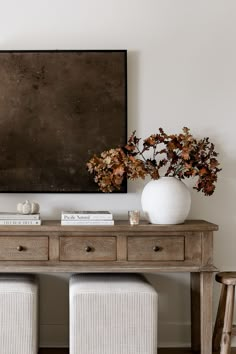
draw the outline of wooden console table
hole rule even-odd
[[[151,225],[144,222],[136,226],[130,226],[127,221],[116,221],[114,226],[61,226],[59,221],[46,221],[40,226],[0,226],[0,272],[34,273],[53,272],[133,272],[148,273],[171,272],[189,272],[191,276],[191,333],[192,351],[199,351],[203,354],[212,354],[212,291],[213,279],[212,274],[217,270],[213,264],[213,231],[218,230],[218,226],[209,222],[196,220],[177,225]]]

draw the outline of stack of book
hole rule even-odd
[[[41,223],[40,214],[25,214],[10,212],[0,212],[0,225],[21,225],[25,226],[26,225],[41,225]]]
[[[61,225],[110,225],[114,225],[113,214],[108,211],[62,211],[61,216]]]

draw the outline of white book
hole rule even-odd
[[[12,212],[0,212],[0,220],[4,220],[8,219],[15,220],[38,220],[40,219],[40,215],[39,213],[35,214],[24,214]]]
[[[84,226],[85,225],[114,225],[114,220],[77,220],[73,221],[69,220],[61,220],[61,225],[65,225],[69,226],[76,225]]]
[[[61,220],[75,221],[84,220],[113,220],[113,214],[108,211],[62,211],[61,216]]]
[[[0,220],[0,225],[23,225],[21,226],[30,225],[41,225],[41,219],[37,220],[22,220],[11,219],[7,220]]]

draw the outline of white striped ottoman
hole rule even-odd
[[[35,277],[26,275],[13,275],[1,274],[0,277],[0,354],[36,354],[38,350],[38,289],[38,285]]]
[[[157,303],[158,297],[157,293],[154,289],[143,277],[133,274],[78,274],[72,276],[70,280],[70,354],[157,354]]]

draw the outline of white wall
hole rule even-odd
[[[236,2],[232,0],[177,0],[39,0],[0,0],[0,49],[128,49],[128,129],[130,134],[135,128],[140,136],[145,137],[161,126],[170,132],[177,132],[184,126],[188,126],[197,137],[208,136],[215,142],[223,168],[215,194],[208,198],[193,191],[193,204],[190,217],[201,218],[220,224],[220,229],[215,238],[215,264],[222,269],[236,269],[235,249],[236,245],[235,232],[236,221],[235,214],[236,186],[235,144],[236,114]],[[129,193],[125,195],[69,195],[46,194],[34,195],[0,194],[0,210],[15,210],[16,203],[27,198],[38,201],[41,205],[42,217],[46,219],[59,218],[61,209],[74,208],[87,209],[92,208],[109,209],[117,216],[125,217],[128,209],[140,208],[140,193],[143,182],[129,183]],[[187,345],[189,341],[189,301],[189,275],[161,275],[149,277],[156,285],[160,293],[160,345]],[[66,346],[68,342],[68,275],[43,275],[41,279],[41,344],[45,346],[49,345]],[[219,287],[215,286],[215,308],[217,300]]]

